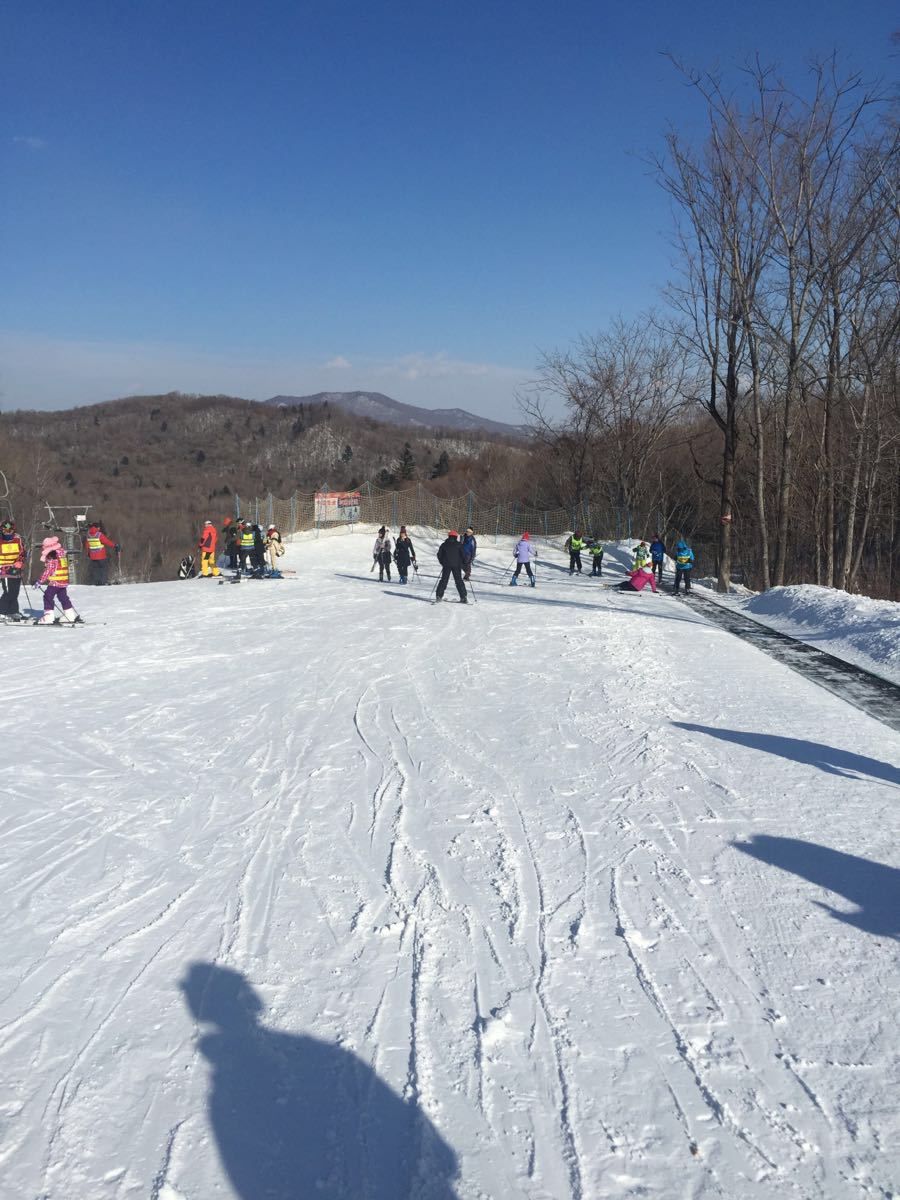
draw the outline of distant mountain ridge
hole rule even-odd
[[[435,429],[449,429],[468,432],[481,431],[519,438],[527,435],[523,427],[480,417],[461,408],[443,409],[429,409],[404,403],[377,392],[353,391],[349,392],[324,392],[303,396],[278,395],[264,402],[281,407],[329,403],[357,417],[367,417],[390,424]]]

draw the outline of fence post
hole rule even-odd
[[[391,511],[391,526],[396,529],[399,524],[399,517],[398,510],[399,504],[398,493],[396,490],[392,492]]]
[[[240,520],[241,512],[240,500],[239,496],[236,492],[234,495],[235,517],[236,520]]]
[[[290,513],[291,533],[296,532],[297,526],[296,492],[292,494],[290,501]]]
[[[274,524],[274,501],[271,491],[268,495],[268,515],[267,519],[269,524]]]

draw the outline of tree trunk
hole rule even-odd
[[[853,469],[847,507],[844,549],[840,575],[840,586],[844,591],[848,588],[853,560],[855,544],[854,536],[863,459],[867,430],[870,390],[868,380],[864,386],[862,411],[860,416],[858,437],[854,455]]]

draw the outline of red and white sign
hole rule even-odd
[[[314,495],[315,523],[346,523],[360,521],[360,492],[319,492]]]

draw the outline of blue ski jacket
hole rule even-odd
[[[650,544],[651,557],[653,562],[658,563],[663,561],[665,554],[665,547],[664,543],[658,540],[654,540]]]
[[[462,555],[464,563],[473,561],[476,555],[477,547],[477,542],[474,535],[468,535],[463,538],[461,545]]]
[[[679,541],[675,548],[675,558],[676,566],[679,570],[686,571],[691,570],[694,564],[694,552],[685,542]]]

